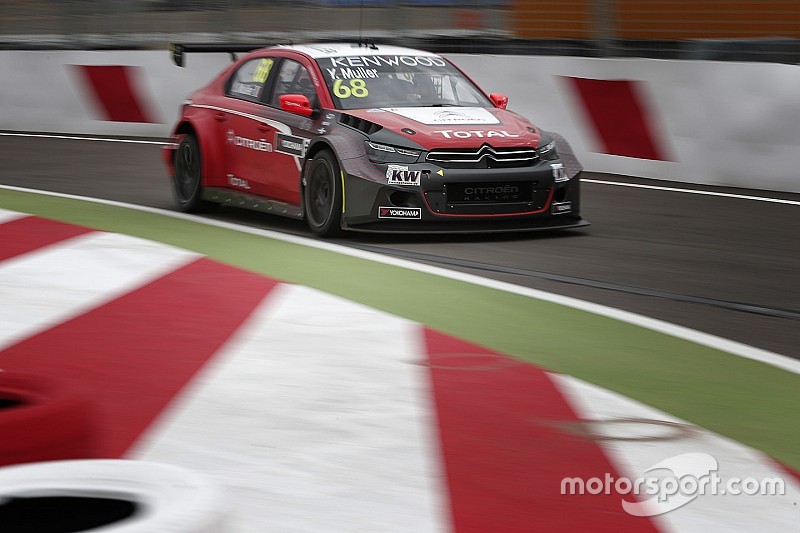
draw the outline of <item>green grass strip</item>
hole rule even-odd
[[[313,287],[428,325],[434,328],[561,373],[569,374],[630,397],[761,450],[796,469],[800,469],[800,376],[774,367],[617,320],[523,296],[287,242],[129,209],[0,189],[0,207],[99,229],[142,237],[202,253],[216,260],[278,279]]]

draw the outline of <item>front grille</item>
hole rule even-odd
[[[538,159],[536,149],[527,147],[495,148],[485,144],[478,149],[433,149],[427,155],[425,160],[445,168],[464,169],[509,168],[532,166]]]
[[[478,183],[447,183],[444,187],[447,203],[493,204],[498,203],[524,203],[532,201],[535,186],[536,182],[524,181],[526,182]]]

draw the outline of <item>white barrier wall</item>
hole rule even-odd
[[[179,68],[174,65],[166,51],[118,51],[114,52],[48,51],[2,51],[0,55],[0,70],[5,76],[0,86],[0,129],[7,130],[112,135],[166,137],[179,112],[180,104],[191,91],[204,85],[218,72],[230,64],[228,54],[205,54],[189,57],[186,68]],[[122,88],[112,79],[96,88],[116,107],[138,104],[148,112],[148,122],[127,122],[110,120],[102,101],[82,66],[124,66],[128,76],[130,97],[113,102]]]
[[[544,129],[559,132],[570,141],[587,170],[686,182],[800,192],[800,66],[779,64],[552,57],[453,55],[449,57],[489,92],[501,92],[510,95],[509,108],[523,114]],[[0,67],[5,75],[0,88],[0,130],[166,137],[186,96],[229,64],[228,54],[188,54],[186,68],[174,67],[166,51],[116,52],[90,52],[0,51]],[[133,107],[141,111],[133,116],[125,112]]]
[[[587,170],[686,182],[800,192],[800,66],[783,64],[653,60],[649,59],[599,59],[552,57],[459,56],[450,57],[488,91],[505,92],[510,96],[509,108],[529,117],[542,128],[557,131],[567,137]],[[635,80],[639,103],[649,119],[654,144],[661,147],[665,160],[660,161],[603,153],[602,145],[584,102],[569,83],[569,77],[597,80]]]

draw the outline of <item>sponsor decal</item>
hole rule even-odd
[[[407,166],[389,165],[387,169],[386,175],[389,185],[409,185],[418,186],[421,182],[421,171],[415,170],[409,170]]]
[[[457,111],[445,110],[441,110],[443,111],[438,111],[433,114],[437,122],[449,122],[454,121],[458,122],[469,121],[473,118],[468,114]]]
[[[566,214],[572,212],[571,201],[566,202],[552,203],[551,210],[552,215]]]
[[[457,110],[445,109],[437,107],[409,107],[407,108],[385,108],[385,110],[426,125],[457,125],[500,124],[499,119],[485,108],[469,107],[458,108]]]
[[[523,182],[489,183],[449,183],[446,187],[447,202],[490,203],[513,203],[532,202],[533,186],[532,182]]]
[[[235,176],[231,174],[227,175],[228,184],[233,187],[249,190],[251,189],[247,180]]]
[[[520,200],[520,188],[516,185],[498,185],[496,186],[469,186],[464,188],[464,196],[463,201],[509,201]]]
[[[556,183],[561,182],[567,181],[569,178],[566,173],[563,163],[550,164],[553,176]]]
[[[379,207],[379,218],[384,219],[421,219],[421,208],[393,207]]]
[[[243,83],[238,81],[233,84],[231,90],[235,93],[241,95],[257,98],[259,97],[263,87],[262,85]]]
[[[232,145],[263,152],[273,152],[273,145],[264,139],[254,140],[236,135],[234,129],[229,129],[226,134],[226,144],[232,144]]]
[[[320,81],[314,70],[309,70],[311,71],[308,71],[311,77],[313,82],[316,87],[320,87],[321,85]]]
[[[264,84],[268,78],[272,67],[274,63],[274,59],[262,58],[253,74],[253,81],[262,84]]]
[[[377,69],[370,69],[363,67],[352,68],[348,67],[341,68],[325,68],[330,78],[334,80],[339,79],[375,79],[379,77]]]
[[[424,66],[422,67],[441,66],[446,66],[445,60],[439,57],[431,56],[404,56],[398,55],[388,56],[374,55],[376,56],[351,56],[333,57],[327,58],[326,62],[332,67],[369,67],[398,66],[402,65],[411,67]]]
[[[458,138],[463,139],[475,137],[480,138],[490,138],[494,137],[515,138],[520,136],[517,134],[513,134],[504,130],[434,130],[433,132],[441,135],[447,139]]]
[[[308,146],[309,140],[304,138],[280,133],[277,133],[275,139],[276,151],[282,153],[300,157],[304,157]]]

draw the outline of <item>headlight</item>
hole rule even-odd
[[[551,140],[544,145],[544,141],[548,139],[543,137],[539,148],[537,148],[537,153],[541,161],[549,161],[557,159],[559,157],[557,152],[555,140]]]
[[[375,163],[413,163],[417,161],[420,155],[420,151],[377,143],[369,141],[365,141],[367,155],[370,160]]]

